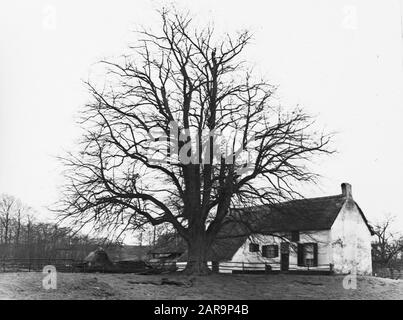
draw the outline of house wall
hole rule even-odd
[[[365,222],[361,215],[357,206],[350,198],[343,206],[331,229],[331,246],[332,258],[335,272],[340,273],[349,273],[354,272],[354,267],[357,274],[361,274],[372,275],[371,235]]]
[[[237,262],[270,264],[272,266],[273,270],[280,269],[280,259],[281,255],[280,246],[280,242],[287,242],[279,237],[287,235],[283,233],[275,233],[275,235],[255,235],[245,241],[245,242],[237,251],[231,260],[232,263]],[[329,243],[330,243],[330,230],[324,230],[320,231],[300,231],[300,239],[299,243],[318,243],[318,267],[313,269],[329,269],[329,264],[331,260],[331,255]],[[299,267],[297,264],[298,259],[297,252],[297,244],[290,241],[289,270],[298,269],[306,269],[306,267]],[[264,245],[271,245],[276,243],[279,247],[279,256],[275,258],[266,258],[261,256],[261,247]],[[249,245],[251,242],[259,244],[260,248],[260,252],[249,252]]]

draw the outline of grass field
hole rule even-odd
[[[236,275],[224,274],[201,277],[185,277],[177,274],[144,276],[131,274],[94,274],[72,273],[58,273],[57,290],[46,290],[42,288],[43,273],[24,272],[22,273],[0,273],[0,299],[403,299],[403,281],[370,277],[358,277],[357,288],[349,290],[343,289],[343,276],[319,276],[297,275]],[[167,278],[174,281],[186,281],[189,286],[163,285],[159,284],[162,278]]]

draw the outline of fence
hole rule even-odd
[[[55,266],[58,271],[65,272],[74,272],[75,266],[77,261],[70,259],[48,259],[44,258],[26,259],[18,259],[14,258],[12,259],[0,259],[0,271],[5,272],[19,272],[42,271],[44,266],[51,265]]]
[[[81,272],[86,273],[86,272],[117,273],[143,273],[145,274],[155,272],[157,273],[163,271],[175,271],[176,269],[175,262],[153,264],[142,261],[118,261],[114,263],[106,264],[101,263],[89,264],[82,260],[66,259],[38,258],[24,259],[8,258],[4,258],[0,260],[0,272],[41,272],[45,266],[50,265],[55,266],[58,272]]]
[[[383,264],[374,262],[373,265],[373,275],[378,277],[396,279],[403,279],[403,265],[401,264],[392,265],[388,266],[384,265]]]
[[[81,261],[70,259],[0,259],[0,272],[27,272],[34,271],[41,272],[46,265],[54,265],[59,272],[92,272],[145,273],[152,270],[169,271],[181,271],[185,269],[187,262],[178,262],[172,261],[149,263],[144,263],[144,266],[132,266],[122,267],[119,262],[115,263],[115,268],[110,269],[101,267],[91,268]],[[281,263],[247,262],[210,262],[206,263],[213,272],[224,273],[277,273],[281,272]],[[318,274],[316,273],[329,274],[333,272],[332,264],[320,265],[314,267],[304,266],[299,266],[290,264],[287,272],[292,273],[309,273]]]
[[[277,273],[281,272],[281,264],[278,262],[269,263],[261,262],[235,262],[229,261],[227,262],[208,262],[207,264],[210,269],[215,272],[224,273]],[[301,266],[290,264],[286,272],[293,273],[319,273],[328,274],[333,273],[333,268],[332,264],[324,264],[316,266]],[[176,266],[178,271],[184,270],[188,262],[176,262]]]

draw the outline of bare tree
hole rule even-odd
[[[190,15],[161,10],[161,30],[140,30],[137,45],[130,47],[130,53],[115,61],[101,61],[106,68],[106,83],[99,89],[94,83],[86,82],[93,98],[84,109],[82,123],[88,132],[83,136],[81,152],[69,154],[64,160],[68,180],[59,210],[61,217],[79,226],[91,224],[103,230],[121,232],[138,228],[148,224],[172,226],[188,245],[188,262],[185,272],[203,274],[208,272],[206,261],[207,253],[223,224],[231,206],[270,203],[298,196],[294,183],[313,182],[316,177],[306,166],[313,155],[331,153],[328,147],[331,136],[314,131],[314,120],[298,107],[288,111],[278,106],[273,95],[276,88],[263,79],[257,77],[241,57],[252,36],[247,30],[234,35],[216,35],[213,27],[195,28]],[[167,138],[154,139],[156,130]],[[242,150],[248,150],[249,160],[244,160]],[[160,144],[159,150],[150,140],[150,136]],[[218,144],[223,148],[219,153],[212,151]],[[224,137],[218,142],[217,131]],[[165,161],[155,161],[165,156]]]
[[[105,239],[97,239],[84,236],[69,228],[61,228],[57,224],[41,222],[35,219],[35,211],[16,197],[9,195],[0,195],[0,258],[16,258],[21,259],[34,258],[56,258],[60,257],[60,249],[64,250],[70,254],[69,258],[77,259],[82,258],[101,244],[105,244],[112,247],[115,243],[106,242]]]
[[[15,238],[14,243],[18,246],[20,242],[21,230],[23,214],[23,209],[21,208],[20,207],[17,211],[16,217],[15,220]]]
[[[21,217],[21,212],[23,208],[22,202],[12,196],[3,194],[0,199],[0,221],[2,229],[2,233],[3,237],[1,242],[7,245],[11,241],[13,228],[12,227],[13,222],[15,217]]]
[[[376,240],[374,241],[372,246],[373,254],[373,258],[374,262],[380,264],[381,266],[393,269],[394,265],[396,261],[401,255],[403,251],[403,238],[402,234],[392,230],[395,220],[395,216],[390,216],[386,216],[384,220],[375,224],[374,228],[374,232]]]

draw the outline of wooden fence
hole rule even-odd
[[[318,273],[325,274],[329,274],[333,273],[333,268],[332,264],[327,264],[319,265],[314,267],[310,266],[305,266],[289,265],[288,271],[281,271],[281,263],[250,262],[237,262],[229,261],[227,262],[207,262],[208,266],[212,271],[220,273],[278,273],[282,272],[295,273],[299,273],[303,274],[310,273],[314,274]],[[187,262],[176,262],[177,271],[183,270],[186,266]]]
[[[402,264],[398,264],[391,266],[386,266],[379,263],[373,263],[373,275],[378,277],[396,279],[403,279],[403,266]]]
[[[109,269],[100,267],[92,268],[87,266],[84,262],[71,259],[0,259],[0,272],[41,272],[46,265],[51,265],[55,266],[57,271],[62,272],[96,272],[137,273],[145,273],[155,271],[182,271],[186,266],[187,262],[178,262],[172,261],[145,263],[143,269],[138,267],[134,268],[119,266],[119,262],[115,263],[116,268]],[[208,266],[213,272],[222,273],[277,273],[282,272],[280,263],[248,262],[232,262],[207,262]],[[293,273],[331,274],[333,270],[332,265],[327,264],[313,267],[305,266],[290,265],[286,272]]]
[[[55,266],[58,271],[65,272],[74,272],[75,265],[77,261],[70,259],[45,259],[47,258],[18,259],[0,259],[0,272],[30,272],[32,271],[41,272],[45,266],[50,265]]]

